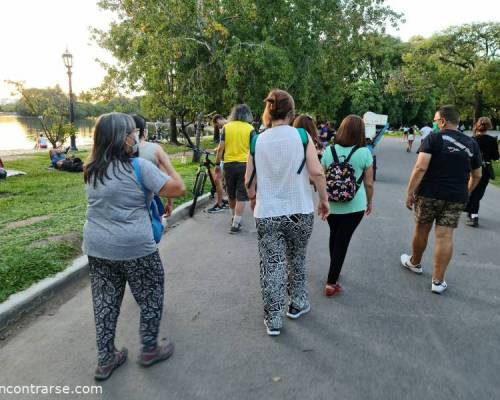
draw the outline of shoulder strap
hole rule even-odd
[[[354,146],[353,148],[345,160],[345,161],[347,164],[350,160],[353,154],[357,151],[359,147],[358,146]]]
[[[251,135],[250,140],[250,153],[252,158],[253,164],[253,170],[249,180],[247,184],[248,189],[251,185],[255,177],[256,173],[256,163],[255,156],[256,146],[256,142],[258,137],[258,133],[254,130]]]
[[[138,160],[138,158],[132,158],[132,163],[134,170],[135,175],[140,187],[143,192],[145,198],[146,200],[146,191],[143,182],[140,168],[140,164]]]
[[[309,137],[305,129],[301,128],[297,128],[297,130],[301,139],[304,151],[304,156],[301,164],[297,172],[297,174],[301,174],[302,171],[305,165],[306,161],[307,148],[309,140]]]
[[[337,153],[335,149],[335,145],[331,145],[330,148],[332,155],[334,163],[339,164],[340,162]]]
[[[442,139],[446,141],[450,142],[455,145],[455,146],[461,150],[466,152],[469,157],[471,158],[474,156],[473,155],[469,148],[448,135],[442,135]]]

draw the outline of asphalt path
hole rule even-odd
[[[130,359],[102,385],[103,396],[0,396],[4,398],[221,399],[491,399],[499,397],[500,343],[499,329],[500,243],[500,190],[490,185],[481,206],[480,229],[465,227],[463,219],[456,232],[455,251],[447,277],[449,290],[441,296],[430,293],[433,239],[423,260],[424,274],[418,277],[399,266],[399,254],[408,251],[413,227],[413,216],[404,206],[405,186],[416,155],[406,153],[401,139],[387,138],[377,149],[379,169],[376,185],[373,216],[365,217],[353,238],[341,277],[345,293],[335,298],[325,298],[323,292],[329,262],[327,224],[316,220],[308,252],[309,287],[312,312],[297,321],[286,320],[281,335],[275,338],[267,336],[263,324],[255,228],[249,211],[245,215],[243,233],[229,236],[229,212],[210,216],[203,212],[172,230],[161,244],[161,253],[166,269],[166,306],[160,336],[176,342],[176,352],[170,360],[147,369],[140,368],[135,361],[138,351],[138,308],[127,289],[118,326],[117,346],[128,346]],[[94,385],[93,376],[96,361],[94,324],[88,284],[54,312],[39,317],[0,348],[0,385]]]

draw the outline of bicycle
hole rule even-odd
[[[215,187],[216,187],[212,169],[216,165],[210,160],[209,156],[214,155],[206,150],[202,150],[193,146],[187,146],[194,151],[199,152],[205,156],[205,157],[200,160],[200,164],[197,170],[192,192],[193,198],[191,205],[188,212],[190,217],[193,217],[196,207],[197,201],[199,196],[203,195],[207,176],[209,177],[212,186],[211,193],[215,193]]]

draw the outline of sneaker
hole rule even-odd
[[[417,274],[422,274],[423,270],[421,265],[420,264],[416,265],[412,264],[411,261],[411,256],[406,254],[402,254],[400,258],[401,264],[404,267]]]
[[[470,219],[472,219],[472,224],[470,226],[474,227],[478,227],[479,226],[478,221],[478,217],[474,217]]]
[[[264,324],[266,328],[267,334],[270,336],[277,336],[281,333],[279,328],[269,327],[266,321],[267,320],[264,320]]]
[[[127,348],[123,347],[120,351],[115,351],[114,357],[113,361],[108,364],[102,366],[98,366],[96,369],[94,378],[99,381],[103,381],[108,379],[111,375],[115,369],[116,369],[120,366],[125,362],[127,358],[128,352]]]
[[[218,205],[219,204],[215,204],[214,206],[208,209],[207,210],[208,213],[216,213],[224,211],[224,209],[223,207]]]
[[[444,281],[441,282],[436,280],[433,280],[431,289],[433,293],[440,294],[447,290],[447,283]]]
[[[343,290],[343,289],[340,284],[336,283],[334,284],[327,284],[325,287],[325,296],[330,297],[336,296],[336,295],[340,294]]]
[[[301,310],[297,308],[296,308],[292,305],[290,305],[287,313],[286,314],[289,318],[293,319],[297,319],[301,316],[309,312],[311,308],[310,304],[308,304],[307,307]]]
[[[228,209],[230,208],[229,203],[229,201],[227,200],[222,200],[222,208],[224,209]]]
[[[145,352],[140,353],[138,361],[141,366],[147,367],[159,362],[163,361],[169,358],[173,354],[175,347],[171,341],[156,347],[153,351]]]
[[[237,226],[233,225],[232,224],[229,232],[230,234],[239,233],[241,230],[241,224],[240,222]]]

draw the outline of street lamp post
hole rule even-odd
[[[74,111],[74,102],[72,90],[72,75],[73,59],[73,55],[66,49],[65,53],[62,56],[64,63],[66,67],[69,80],[69,100],[70,120],[70,124],[74,130],[74,122],[75,118]],[[71,141],[71,151],[77,151],[76,142],[74,131],[73,130],[70,137]]]

